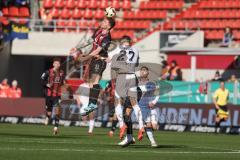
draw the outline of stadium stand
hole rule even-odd
[[[117,24],[113,34],[113,39],[117,39],[124,34],[135,37],[138,40],[144,38],[154,30],[158,29],[167,30],[204,30],[206,40],[215,41],[220,41],[223,37],[225,28],[230,27],[233,31],[234,39],[236,42],[240,41],[240,21],[238,20],[240,17],[240,0],[234,0],[230,1],[226,0],[206,0],[196,1],[187,6],[187,3],[183,0],[169,0],[165,1],[149,0],[144,1],[116,0],[106,1],[108,0],[78,0],[80,1],[72,0],[40,0],[40,17],[44,19],[45,12],[49,12],[53,20],[60,21],[53,24],[59,29],[55,29],[56,32],[75,32],[84,31],[90,27],[94,28],[98,25],[98,21],[104,17],[104,9],[109,6],[113,7],[118,11],[117,20]],[[3,6],[2,11],[4,18],[0,18],[3,24],[7,24],[9,19],[18,18],[30,18],[30,11],[26,4],[23,6]]]
[[[143,1],[138,4],[136,0],[136,2],[128,0],[119,0],[121,1],[113,0],[109,1],[103,0],[99,1],[95,0],[87,0],[89,1],[81,0],[77,1],[71,0],[66,1],[62,0],[55,0],[57,1],[49,0],[43,0],[41,4],[41,10],[47,10],[51,12],[52,16],[55,20],[61,20],[63,19],[67,21],[70,20],[80,21],[75,23],[66,22],[65,29],[61,23],[55,24],[62,29],[57,29],[54,31],[61,32],[69,32],[68,26],[70,28],[76,27],[84,30],[89,27],[88,23],[94,23],[97,27],[97,22],[104,17],[104,9],[109,6],[114,7],[119,13],[117,20],[117,24],[113,34],[113,39],[117,39],[123,35],[126,34],[130,36],[136,37],[138,32],[144,33],[148,32],[152,28],[156,22],[164,21],[167,17],[168,11],[172,12],[174,11],[176,12],[181,10],[185,2],[182,0],[154,1]],[[70,29],[72,31],[80,31],[78,30]]]
[[[191,7],[184,11],[180,13],[174,18],[165,24],[165,29],[169,29],[184,30],[186,29],[191,30],[195,30],[199,29],[204,31],[206,39],[209,40],[218,41],[222,39],[224,34],[224,30],[227,26],[234,30],[233,31],[234,38],[237,42],[238,41],[240,40],[240,29],[239,27],[240,21],[238,20],[240,16],[240,1],[238,0],[226,1],[228,0],[212,0],[208,1],[206,0],[202,0],[192,5]]]

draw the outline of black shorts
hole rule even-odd
[[[60,102],[60,97],[59,96],[55,97],[51,97],[49,96],[45,98],[46,105],[46,109],[48,112],[52,112],[53,107],[59,107],[60,105],[59,106]]]
[[[93,74],[99,74],[101,76],[103,72],[106,68],[106,64],[107,64],[105,60],[98,59],[94,58],[91,62],[89,68],[90,66],[90,72],[89,70],[90,76]]]
[[[220,109],[226,112],[228,111],[228,109],[227,105],[222,105],[224,106],[219,105]],[[218,110],[218,109],[215,109],[217,114]]]
[[[131,102],[129,97],[126,97],[123,102],[123,107],[124,109],[129,108],[131,109],[132,107]]]
[[[115,107],[116,106],[113,105],[109,106],[109,112],[108,117],[113,117],[115,113]]]

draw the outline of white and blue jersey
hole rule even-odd
[[[139,86],[142,92],[142,96],[138,103],[142,113],[143,117],[143,121],[146,123],[153,123],[157,124],[158,122],[158,113],[157,108],[151,108],[149,107],[149,103],[153,103],[156,104],[159,98],[159,96],[156,96],[155,93],[156,87],[155,83],[148,81],[140,81],[139,84]]]

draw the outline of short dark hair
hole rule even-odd
[[[110,29],[109,29],[110,31],[113,27],[114,29],[114,27],[116,23],[114,19],[112,18],[107,18],[108,21],[110,25]]]
[[[149,71],[149,68],[146,66],[142,66],[140,70],[145,69],[148,71]]]
[[[124,35],[123,37],[122,35],[121,42],[126,41],[130,43],[131,43],[132,40],[130,36],[126,35]]]
[[[220,83],[224,83],[225,85],[225,80],[224,79],[220,79]]]
[[[57,61],[61,63],[61,59],[59,57],[55,57],[54,59],[53,57],[53,62]]]

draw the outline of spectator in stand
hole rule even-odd
[[[214,78],[213,77],[212,81],[222,81],[223,79],[219,71],[217,70],[215,73]]]
[[[52,26],[54,26],[53,22],[53,18],[51,12],[48,10],[42,9],[40,12],[40,16],[42,20],[43,26],[43,31],[53,31],[54,27]]]
[[[238,80],[235,74],[232,74],[229,80],[227,81],[229,82],[233,82],[234,83],[238,81]]]
[[[165,59],[162,63],[162,69],[161,76],[161,80],[165,80],[169,77],[170,73],[169,75],[170,66],[169,66],[167,61]]]
[[[171,65],[169,71],[169,75],[170,73],[168,80],[172,80],[181,81],[182,79],[182,72],[180,68],[175,60],[173,60],[172,62],[171,60]]]
[[[0,98],[7,98],[8,96],[9,87],[8,83],[8,79],[4,78],[6,79],[3,79],[0,85]]]
[[[197,91],[198,94],[199,92],[199,95],[196,95],[196,98],[197,102],[203,102],[207,103],[208,101],[208,94],[207,96],[208,92],[208,81],[204,81],[202,77],[199,82],[199,87]]]
[[[18,83],[17,80],[13,80],[12,83],[12,85],[10,89],[9,87],[8,94],[8,98],[21,98],[22,96],[22,90],[18,87]]]
[[[233,38],[233,34],[231,29],[229,28],[231,27],[226,27],[225,29],[224,36],[222,41],[222,45],[220,46],[225,47],[230,47],[232,44]]]
[[[200,94],[207,94],[208,92],[208,82],[203,80],[203,78],[201,78],[200,83],[198,90]]]

